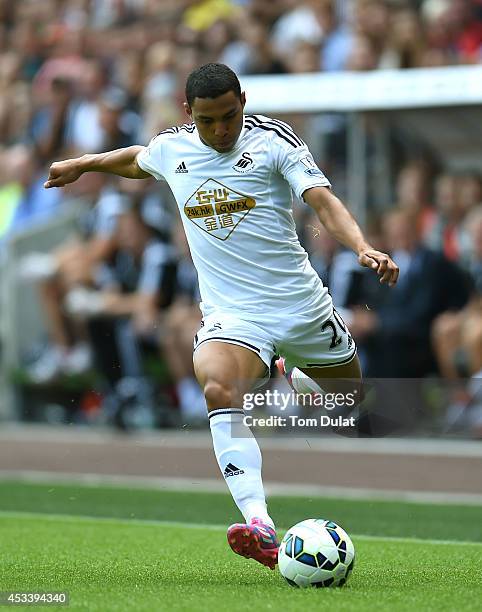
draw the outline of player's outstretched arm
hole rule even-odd
[[[320,221],[331,235],[341,243],[351,249],[357,254],[360,265],[376,270],[381,283],[388,283],[391,287],[397,282],[399,273],[398,267],[390,256],[375,249],[369,245],[356,221],[340,200],[327,187],[316,187],[306,190],[303,194],[303,198],[309,206],[315,210]]]
[[[152,176],[140,168],[136,161],[137,155],[145,148],[139,145],[133,146],[98,154],[87,154],[78,158],[55,162],[51,165],[48,178],[44,185],[45,188],[60,187],[76,181],[84,172],[104,172],[128,178],[140,179]]]

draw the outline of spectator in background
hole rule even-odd
[[[207,408],[203,394],[195,378],[192,358],[193,340],[201,325],[201,312],[199,308],[199,302],[200,298],[197,273],[194,267],[182,225],[178,222],[174,234],[174,243],[178,250],[180,257],[177,269],[175,299],[162,318],[160,340],[162,351],[162,356],[167,362],[170,373],[175,385],[182,421],[194,424],[204,422]]]
[[[127,111],[127,96],[122,90],[114,87],[106,87],[105,74],[103,67],[97,62],[90,62],[86,67],[80,83],[80,95],[73,101],[69,110],[67,129],[68,138],[67,145],[76,151],[82,153],[88,150],[101,152],[131,145],[135,142],[139,125],[138,119],[132,111]],[[84,129],[87,124],[89,129]]]
[[[118,217],[126,203],[126,198],[109,184],[103,175],[98,175],[99,198],[91,212],[87,204],[82,217],[85,240],[70,240],[51,254],[35,253],[28,255],[22,260],[20,270],[23,279],[38,282],[39,295],[49,330],[49,344],[40,356],[28,369],[29,376],[32,381],[39,384],[49,382],[60,374],[79,374],[91,366],[91,357],[86,329],[67,315],[64,309],[64,297],[74,288],[82,286],[93,287],[96,283],[97,266],[111,258],[116,250],[115,232]]]
[[[42,64],[43,58],[43,45],[42,36],[40,32],[34,15],[29,16],[26,12],[23,16],[20,11],[16,14],[16,19],[12,20],[12,26],[9,38],[9,46],[14,52],[18,54],[19,64],[20,78],[27,80],[31,80]]]
[[[459,189],[460,185],[460,179],[455,174],[445,173],[438,176],[435,181],[435,187],[434,200],[436,211],[431,227],[427,230],[426,237],[426,242],[428,246],[434,250],[443,252],[446,257],[452,261],[458,261],[462,251],[462,245],[464,241],[464,231],[462,223],[465,213],[464,207],[461,201]]]
[[[474,224],[470,221],[473,219],[472,213],[477,210],[482,206],[482,181],[479,175],[472,173],[468,173],[460,176],[458,193],[459,205],[463,219],[462,224],[462,230],[460,233],[460,262],[465,268],[470,269],[474,253],[474,245],[477,241],[476,239],[474,243],[474,236],[469,229]]]
[[[468,173],[460,176],[459,181],[459,194],[458,194],[461,210],[461,214],[465,215],[470,213],[477,205],[482,204],[482,181],[479,175],[472,173]]]
[[[22,278],[37,281],[42,305],[48,323],[50,342],[45,351],[29,369],[31,381],[44,384],[62,373],[71,374],[83,372],[91,365],[91,354],[87,343],[88,335],[84,326],[67,315],[64,306],[65,296],[79,287],[98,288],[104,277],[99,268],[111,264],[118,247],[117,226],[119,217],[131,203],[137,203],[142,209],[143,217],[150,226],[160,228],[158,232],[165,240],[170,233],[171,215],[164,200],[160,199],[159,189],[152,190],[152,182],[134,182],[123,179],[113,181],[98,173],[93,176],[97,184],[97,199],[93,208],[84,202],[80,219],[81,237],[69,240],[51,254],[33,253],[23,259],[20,267]],[[91,195],[95,184],[90,182]]]
[[[160,100],[174,96],[176,89],[176,79],[174,71],[176,49],[174,44],[170,41],[155,42],[146,51],[144,65],[145,76],[144,89],[144,100]]]
[[[218,62],[221,53],[234,37],[230,21],[220,19],[215,22],[206,30],[200,35],[200,45],[204,50],[204,58],[210,62]]]
[[[245,6],[254,20],[259,21],[267,25],[267,27],[271,29],[278,19],[284,14],[295,7],[299,4],[299,0],[282,0],[278,2],[274,2],[271,0],[234,0],[234,2]]]
[[[386,47],[390,30],[391,16],[391,9],[388,3],[382,0],[355,0],[353,19],[353,28],[357,36],[368,42],[364,43],[371,49],[371,53],[374,59],[373,65],[373,69],[378,67],[381,56]],[[356,53],[353,49],[351,57],[353,63]],[[362,46],[358,40],[359,49],[361,50]]]
[[[457,47],[461,57],[462,62],[473,63],[480,63],[482,59],[482,5],[480,0],[469,0],[465,7],[461,9],[466,11],[463,17],[463,26],[457,41]]]
[[[425,35],[429,47],[433,52],[438,54],[439,64],[468,63],[480,62],[481,58],[482,34],[482,18],[480,6],[477,6],[477,1],[465,0],[425,0],[422,5],[422,12],[425,22]]]
[[[407,7],[396,11],[392,17],[386,45],[383,51],[380,61],[380,67],[384,68],[401,69],[418,67],[422,65],[426,44],[423,32],[423,27],[420,19],[416,11]]]
[[[124,199],[121,213],[117,215],[117,226],[114,237],[117,250],[113,264],[104,263],[104,270],[99,275],[101,290],[88,292],[72,290],[67,298],[68,310],[73,314],[80,314],[85,310],[87,314],[101,314],[114,317],[130,317],[135,331],[141,335],[155,333],[158,322],[158,309],[167,307],[172,302],[176,258],[174,247],[160,238],[152,227],[146,223],[139,206],[130,206]],[[83,301],[85,295],[91,303]]]
[[[4,158],[6,183],[0,189],[0,200],[7,211],[2,214],[4,218],[4,239],[28,230],[54,217],[58,211],[62,193],[48,194],[43,187],[44,177],[40,172],[34,149],[26,145],[16,145],[4,151]]]
[[[83,288],[74,289],[66,296],[66,308],[71,315],[87,319],[97,367],[109,384],[111,409],[115,414],[115,420],[122,427],[126,427],[129,419],[133,418],[132,412],[140,413],[145,425],[152,426],[155,419],[154,384],[146,376],[143,362],[142,349],[146,345],[158,350],[158,332],[160,312],[169,306],[173,298],[177,259],[175,247],[159,237],[157,230],[148,224],[144,218],[141,205],[131,206],[119,215],[115,237],[118,249],[112,265],[104,265],[99,278],[99,289],[94,290]]]
[[[472,289],[469,303],[459,311],[442,313],[434,322],[432,328],[432,343],[440,372],[444,378],[454,383],[450,388],[452,392],[452,402],[446,414],[446,425],[448,429],[467,428],[475,437],[482,438],[482,204],[473,209],[466,220],[465,225],[470,241],[470,253],[467,262],[467,270],[470,275]],[[464,381],[468,378],[468,384]]]
[[[182,17],[182,24],[191,30],[198,31],[206,30],[219,20],[225,19],[235,15],[237,8],[230,0],[197,0],[199,1],[189,3]]]
[[[84,63],[76,88],[76,95],[69,108],[67,132],[68,136],[67,146],[81,154],[87,151],[102,151],[104,144],[104,133],[99,121],[99,107],[101,95],[106,85],[107,75],[100,61],[96,60],[91,60]]]
[[[376,69],[379,59],[375,49],[371,41],[367,36],[358,35],[354,37],[346,63],[346,69],[354,71],[368,71]]]
[[[339,17],[335,0],[323,0],[318,3],[317,10],[318,21],[321,27],[323,34],[322,38],[320,64],[321,70],[329,72],[344,70],[346,68],[348,59],[352,48],[354,37],[347,24],[342,21]]]
[[[322,27],[318,19],[317,9],[319,2],[318,0],[309,0],[299,3],[295,3],[292,10],[282,15],[276,22],[273,28],[272,35],[272,41],[275,49],[279,56],[287,59],[299,43],[307,43],[313,45],[320,45],[322,40],[323,32]]]
[[[239,39],[227,45],[220,56],[219,61],[228,65],[234,70],[236,70],[241,74],[269,74],[286,72],[285,66],[279,58],[279,54],[275,51],[271,42],[268,29],[263,23],[249,19],[238,24],[238,31]]]
[[[448,310],[458,310],[466,304],[468,297],[468,290],[465,277],[461,270],[442,255],[424,247],[414,231],[413,217],[407,213],[399,210],[393,210],[384,215],[382,224],[385,243],[391,255],[400,265],[400,278],[396,288],[388,293],[377,283],[371,283],[367,274],[358,290],[358,297],[352,293],[351,302],[359,306],[352,308],[351,330],[365,358],[364,370],[367,377],[422,377],[434,372],[436,367],[430,344],[431,325],[438,315]]]
[[[302,73],[317,72],[320,67],[319,46],[304,42],[299,42],[293,50],[291,55],[285,62],[290,73]]]
[[[0,141],[7,145],[20,144],[25,140],[32,111],[32,101],[28,84],[20,78],[21,74],[21,59],[19,54],[12,51],[8,51],[0,55],[0,84],[2,95],[0,98]]]
[[[142,110],[142,97],[144,82],[144,69],[143,52],[135,51],[130,51],[123,56],[122,61],[116,63],[115,68],[115,76],[114,81],[126,94],[127,99],[126,110],[130,111],[139,116]]]
[[[41,160],[46,163],[58,156],[64,149],[66,142],[66,137],[67,121],[69,109],[74,93],[74,85],[72,81],[62,77],[55,77],[51,83],[51,89],[45,103],[38,107],[34,113],[30,124],[29,135],[35,146],[38,155]]]
[[[137,135],[140,128],[140,117],[132,111],[127,111],[127,96],[121,89],[112,87],[104,91],[100,99],[98,106],[98,123],[100,128],[103,132],[103,139],[101,150],[112,150],[129,146],[138,141]]]
[[[163,41],[152,44],[146,51],[144,67],[145,73],[145,82],[142,95],[142,111],[144,119],[141,135],[141,140],[148,141],[152,134],[157,133],[168,127],[182,122],[180,106],[177,102],[177,96],[178,80],[176,72],[177,52],[175,45],[170,41]]]
[[[466,268],[470,276],[472,289],[470,302],[466,307],[456,312],[449,312],[441,314],[435,321],[433,326],[432,335],[435,351],[441,374],[447,379],[452,380],[467,376],[482,377],[482,205],[473,209],[465,223],[470,242],[470,250]]]
[[[433,224],[436,212],[430,202],[430,173],[428,165],[421,159],[414,159],[402,167],[397,177],[396,184],[396,200],[397,206],[415,218],[416,222],[418,235],[423,239]]]

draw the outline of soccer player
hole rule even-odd
[[[306,145],[287,124],[264,116],[244,114],[246,98],[235,73],[225,65],[212,63],[194,70],[187,79],[185,110],[193,122],[165,130],[153,138],[147,147],[135,146],[53,163],[45,187],[60,187],[77,180],[85,171],[105,172],[136,179],[152,176],[168,183],[175,196],[199,278],[203,321],[194,341],[194,369],[205,396],[216,458],[232,495],[246,522],[228,528],[228,541],[233,551],[275,569],[278,545],[273,522],[268,513],[261,476],[261,454],[257,442],[243,420],[241,393],[267,375],[273,355],[282,355],[279,367],[287,373],[295,366],[314,379],[334,379],[339,378],[360,379],[361,373],[355,346],[349,332],[333,308],[331,297],[315,272],[298,240],[292,214],[292,191],[314,209],[321,223],[336,239],[357,253],[360,265],[374,269],[383,284],[395,285],[399,270],[389,256],[370,247],[355,220],[332,191],[330,183],[317,166]],[[237,436],[230,435],[235,425]]]

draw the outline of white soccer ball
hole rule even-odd
[[[353,544],[347,533],[339,526],[331,521],[323,519],[307,519],[293,526],[285,535],[280,545],[278,556],[279,571],[291,586],[304,588],[309,587],[320,587],[341,586],[345,584],[354,566],[355,552]]]

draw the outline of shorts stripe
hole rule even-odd
[[[195,348],[196,348],[205,342],[213,340],[219,340],[248,347],[259,354],[261,350],[255,346],[241,340],[232,338],[223,337],[215,336],[211,336],[200,341]]]
[[[309,363],[301,367],[331,367],[345,364],[351,361],[355,356],[357,352],[356,348],[355,348],[352,354],[347,358],[343,360],[338,362],[328,363],[318,364],[320,363]]]

